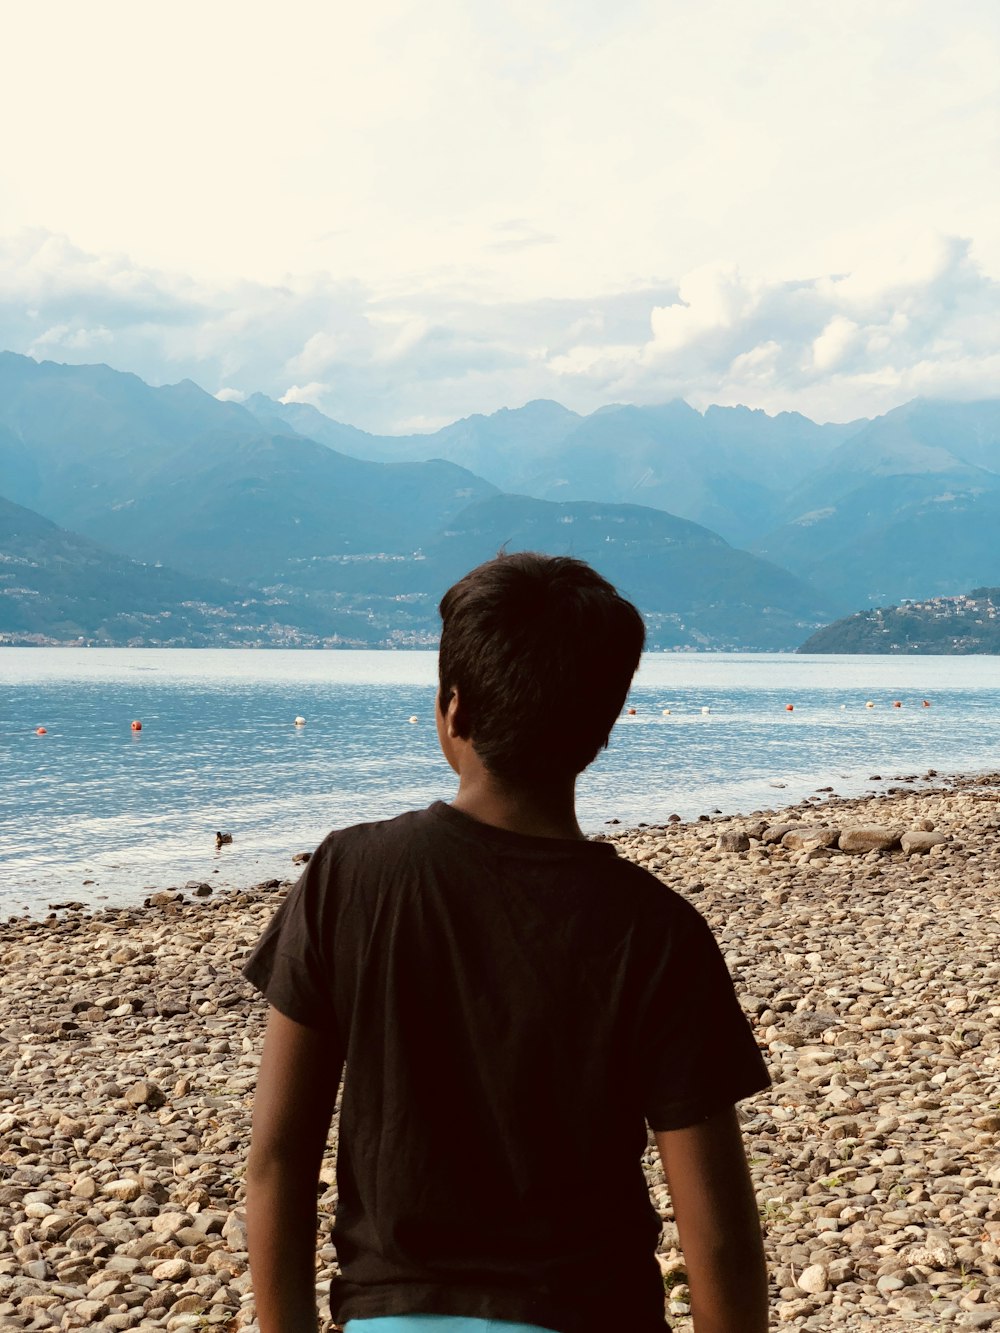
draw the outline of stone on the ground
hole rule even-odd
[[[900,842],[900,835],[897,831],[878,826],[847,826],[842,829],[838,842],[840,850],[853,853],[890,850],[898,846]]]
[[[725,830],[719,835],[718,846],[720,850],[732,852],[741,852],[749,850],[751,845],[749,836],[742,830]]]
[[[928,853],[934,847],[947,842],[945,835],[937,832],[917,830],[910,830],[902,834],[901,841],[902,850],[909,854]]]

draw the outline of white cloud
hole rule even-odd
[[[594,311],[582,316],[571,324],[568,330],[569,336],[574,339],[580,339],[586,335],[603,333],[605,329],[604,316],[598,311]]]
[[[770,340],[735,356],[729,367],[728,375],[734,382],[746,385],[755,384],[762,386],[774,384],[779,367],[782,349],[778,342]]]
[[[217,400],[224,402],[232,402],[241,403],[245,401],[248,395],[245,391],[230,387],[221,387],[214,395]]]
[[[44,356],[61,352],[77,352],[100,348],[111,344],[114,340],[111,331],[104,326],[93,328],[77,327],[64,323],[50,327],[36,337],[29,348],[30,354]]]
[[[349,352],[349,344],[341,335],[322,330],[311,335],[299,351],[286,362],[285,369],[290,375],[308,377],[332,362],[344,357]]]
[[[233,401],[253,391],[313,404],[338,419],[372,430],[396,432],[549,396],[585,413],[611,401],[660,402],[681,396],[696,406],[740,402],[774,411],[792,408],[826,419],[848,419],[879,412],[918,394],[995,395],[1000,341],[1000,284],[984,270],[968,241],[953,237],[913,237],[912,252],[893,241],[882,254],[873,240],[863,269],[795,280],[771,280],[728,262],[700,267],[677,281],[573,300],[499,301],[474,293],[415,290],[387,297],[357,282],[338,283],[323,275],[294,277],[275,285],[246,282],[213,287],[135,264],[126,257],[91,255],[61,238],[38,232],[0,245],[0,319],[9,349],[70,362],[102,360],[158,384],[188,377]]]
[[[696,405],[740,401],[774,410],[792,407],[839,420],[884,410],[918,394],[993,395],[1000,329],[1000,285],[973,260],[969,243],[961,238],[919,236],[910,250],[873,258],[860,272],[795,282],[770,282],[746,278],[732,265],[709,266],[681,278],[675,303],[652,309],[647,341],[633,345],[581,343],[550,359],[548,369],[568,382],[583,376],[602,385],[608,396],[648,402],[683,396]]]
[[[860,331],[857,324],[842,315],[836,315],[830,319],[820,335],[812,342],[812,363],[818,371],[829,371],[838,368],[859,341]],[[872,331],[868,341],[869,351],[881,347],[881,351],[887,351],[892,344],[883,331]]]
[[[655,353],[668,355],[708,335],[732,329],[739,322],[745,321],[753,312],[759,299],[759,284],[747,281],[733,263],[715,263],[703,266],[683,276],[679,285],[679,301],[669,306],[654,308],[651,314],[651,326]]]
[[[581,344],[573,347],[565,353],[553,356],[547,361],[547,368],[557,376],[578,377],[582,379],[594,379],[607,382],[627,373],[638,363],[642,353],[635,345],[607,345]]]
[[[292,384],[278,400],[285,404],[295,403],[302,404],[307,404],[318,407],[322,404],[329,390],[329,385],[314,381],[301,386]]]
[[[383,335],[373,352],[374,359],[379,362],[398,362],[416,348],[431,332],[431,325],[425,317],[405,313],[381,312],[370,317],[373,324]]]

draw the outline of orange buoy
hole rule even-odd
[[[47,734],[47,730],[44,726],[40,726],[36,728],[36,734],[41,736]]]
[[[628,708],[628,715],[632,716],[636,715],[637,710],[633,707]]]
[[[893,702],[893,707],[896,708],[901,708],[902,706],[901,701],[897,701],[899,700]]]
[[[794,711],[794,704],[787,704],[785,707],[786,711],[790,712]]]
[[[922,707],[927,708],[931,707],[930,701],[926,700],[922,700]]]
[[[133,720],[131,723],[131,729],[134,733],[142,730],[142,722],[138,720]]]

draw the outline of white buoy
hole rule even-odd
[[[418,719],[417,715],[411,715],[408,720],[410,724],[417,724],[419,719]]]
[[[666,708],[662,710],[662,716],[671,716],[671,709]]]
[[[702,706],[700,710],[702,714],[708,714],[712,711],[709,706]]]
[[[306,725],[306,719],[301,716],[296,716],[294,720],[294,726],[299,727]]]
[[[866,709],[874,709],[874,705],[873,701],[868,700],[865,705]]]

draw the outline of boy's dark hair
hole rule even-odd
[[[490,771],[517,786],[537,786],[582,772],[608,742],[609,733],[620,712],[644,645],[645,629],[640,613],[591,567],[577,559],[529,553],[502,554],[472,570],[447,591],[438,607],[443,621],[438,662],[442,712],[457,687],[459,698],[458,728]]]

